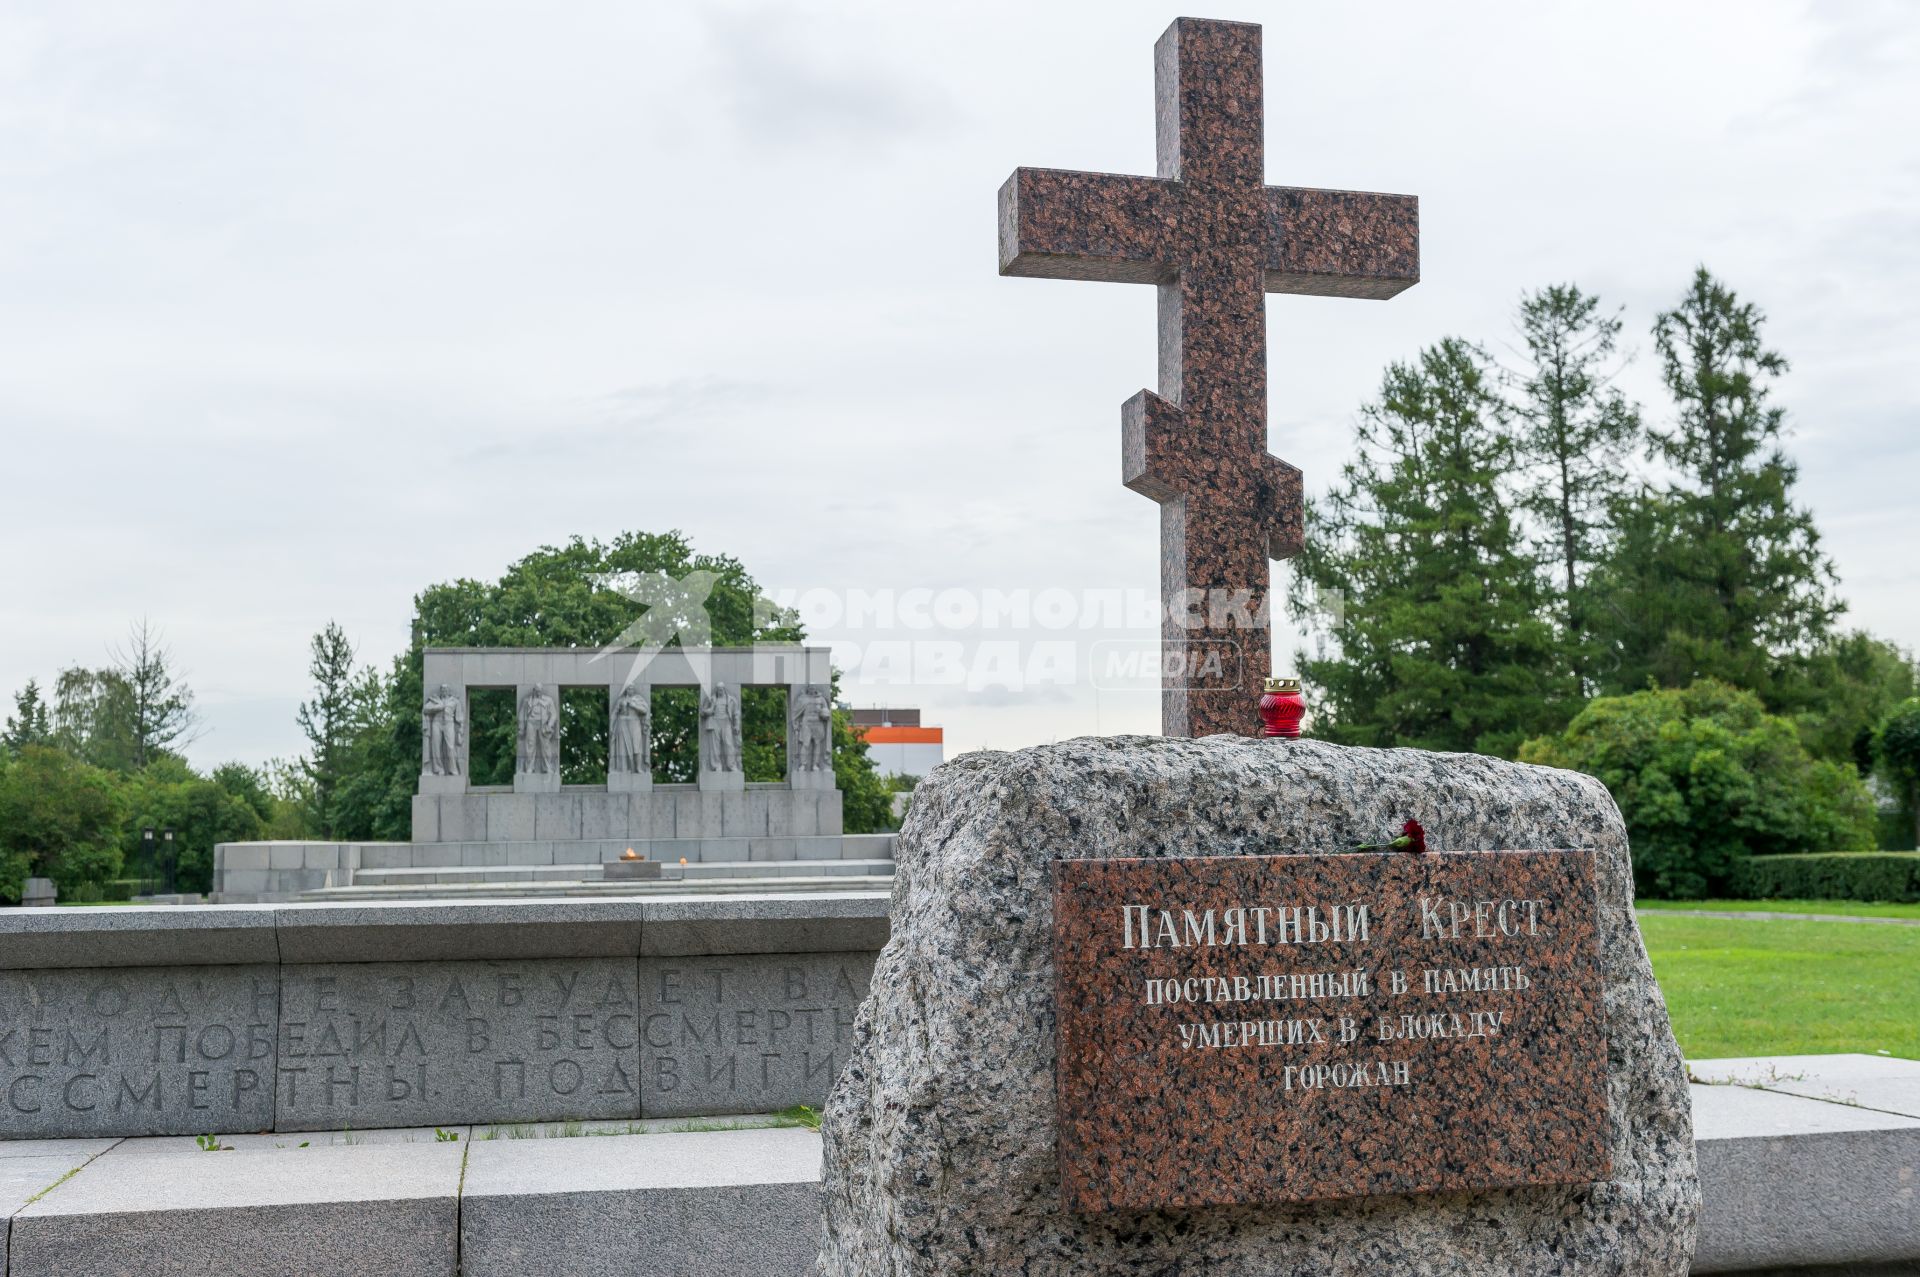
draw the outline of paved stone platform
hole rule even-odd
[[[1863,1274],[1920,1269],[1920,1062],[1865,1054],[1689,1061],[1695,1132],[1705,1205],[1694,1273],[1766,1272],[1824,1268]]]
[[[811,1272],[819,1230],[820,1138],[809,1129],[767,1129],[754,1115],[719,1123],[646,1121],[227,1136],[210,1152],[186,1136],[0,1142],[0,1216],[5,1225],[0,1277],[107,1277],[132,1272],[190,1272],[206,1277],[331,1273],[589,1276],[603,1274],[795,1277]],[[1690,1087],[1706,1203],[1694,1273],[1893,1274],[1920,1266],[1920,1063],[1867,1055],[1693,1062],[1694,1076],[1748,1080]],[[1797,1093],[1832,1087],[1836,1098]]]
[[[1664,908],[1655,909],[1637,908],[1636,913],[1640,918],[1664,916],[1751,921],[1804,921],[1852,924],[1906,926],[1920,926],[1920,918],[1824,913],[1786,912],[1767,910],[1751,910],[1731,911],[1723,910]]]

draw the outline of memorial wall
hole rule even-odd
[[[358,906],[207,907],[19,912],[0,915],[0,1138],[224,1133],[762,1113],[823,1101],[848,1051],[854,1016],[887,933],[887,899],[880,893],[843,893],[797,899],[760,896]]]

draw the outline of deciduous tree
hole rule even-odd
[[[17,902],[26,875],[51,877],[63,896],[71,899],[84,893],[82,889],[114,877],[120,871],[123,804],[115,775],[91,766],[58,749],[29,744],[0,773],[0,898]]]
[[[1874,844],[1872,803],[1853,768],[1811,758],[1789,720],[1768,714],[1758,696],[1713,679],[1683,689],[1646,691],[1591,701],[1561,734],[1529,741],[1520,754],[1524,761],[1588,772],[1604,782],[1620,807],[1631,839],[1636,885],[1643,895],[1698,899],[1725,889],[1735,863],[1746,855],[1871,849]]]
[[[416,596],[412,643],[384,682],[381,708],[369,728],[366,760],[340,790],[340,837],[410,838],[410,804],[419,773],[424,648],[430,646],[545,646],[597,648],[617,642],[648,608],[617,587],[622,579],[661,574],[670,579],[712,581],[701,602],[710,625],[708,642],[719,646],[801,641],[803,634],[794,616],[767,608],[751,575],[732,557],[696,553],[683,535],[628,532],[605,542],[576,538],[561,546],[544,546],[511,565],[497,582],[459,580],[429,587]],[[697,751],[696,709],[688,699],[662,696],[654,714],[652,759],[656,781],[691,780]],[[777,697],[743,701],[743,736],[764,743],[785,734],[785,719]],[[483,724],[477,714],[469,732],[473,757],[513,757],[512,718]],[[605,755],[608,720],[601,714],[579,719],[563,743],[563,751]],[[847,799],[847,830],[861,833],[865,807]],[[670,636],[696,617],[676,615],[648,631]],[[872,765],[860,752],[841,787]],[[674,611],[702,593],[695,588],[681,602],[657,605]]]
[[[1906,700],[1892,710],[1878,727],[1873,742],[1874,755],[1886,779],[1903,791],[1907,807],[1915,818],[1914,835],[1916,846],[1920,846],[1920,698]]]
[[[52,723],[52,745],[77,759],[115,772],[135,770],[137,753],[132,692],[123,678],[113,670],[93,670],[75,666],[62,669],[56,679]]]
[[[1860,630],[1835,635],[1808,654],[1786,663],[1774,692],[1777,711],[1795,721],[1808,748],[1816,757],[1851,764],[1863,777],[1874,772],[1874,732],[1892,709],[1920,690],[1912,656],[1895,645]]]
[[[256,840],[266,832],[261,818],[248,800],[217,780],[200,776],[175,756],[160,756],[129,783],[126,801],[129,813],[121,846],[130,864],[136,862],[141,829],[172,830],[173,886],[179,892],[205,892],[211,888],[214,846],[219,843]]]

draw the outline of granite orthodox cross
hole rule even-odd
[[[1177,19],[1156,44],[1157,178],[1021,168],[999,193],[1000,271],[1006,275],[1155,284],[1158,289],[1160,394],[1142,391],[1123,407],[1123,482],[1160,503],[1163,612],[1163,731],[1171,736],[1258,732],[1257,703],[1271,663],[1270,558],[1289,558],[1302,548],[1301,472],[1266,452],[1265,291],[1385,299],[1418,281],[1418,209],[1416,197],[1264,186],[1261,36],[1258,25]]]

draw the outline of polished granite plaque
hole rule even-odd
[[[1278,1203],[1603,1180],[1610,1167],[1604,1011],[1597,951],[1593,854],[1583,850],[1467,853],[1068,860],[1053,865],[1059,1162],[1067,1206],[1076,1211],[1179,1209],[1235,1203]]]

